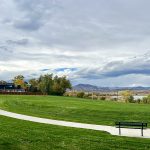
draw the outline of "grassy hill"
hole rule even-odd
[[[150,105],[146,104],[128,104],[109,101],[94,101],[85,99],[81,99],[69,97],[46,96],[15,96],[1,95],[0,98],[0,108],[10,111],[18,113],[47,118],[70,121],[87,123],[96,124],[110,125],[114,125],[114,122],[119,120],[128,121],[139,121],[148,122],[150,126]]]
[[[36,123],[25,121],[9,118],[0,116],[0,150],[130,150],[149,150],[150,148],[150,139],[131,138],[114,136],[108,134],[108,133],[90,130],[71,128],[56,126]]]
[[[96,131],[90,130],[65,127],[36,123],[0,116],[0,150],[65,150],[129,150],[146,150],[150,149],[150,139],[132,138],[125,137],[113,136],[105,132]],[[99,124],[114,125],[114,121],[118,120],[137,121],[145,121],[150,122],[150,105],[138,104],[129,104],[113,102],[105,101],[95,101],[83,99],[73,98],[67,97],[45,96],[16,96],[0,95],[0,108],[10,111],[29,115],[50,118],[80,122],[86,123]]]

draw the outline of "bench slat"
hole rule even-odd
[[[119,126],[132,126],[141,127],[144,126],[142,127],[147,127],[147,123],[135,122],[116,122],[115,124]]]

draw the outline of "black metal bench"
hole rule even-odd
[[[129,127],[133,129],[141,129],[141,136],[143,136],[143,129],[147,128],[147,123],[139,122],[115,122],[116,127],[119,128],[119,135],[121,135],[121,128],[129,128]]]

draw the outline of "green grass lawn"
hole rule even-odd
[[[42,124],[36,123],[20,120],[0,116],[0,150],[149,150],[150,148],[150,139],[131,138],[123,137],[113,136],[105,132],[101,132],[97,131],[82,129],[71,128],[58,126]]]
[[[148,122],[150,128],[150,105],[146,104],[128,104],[109,101],[94,101],[85,99],[81,99],[69,97],[46,96],[15,96],[1,95],[0,98],[0,108],[10,111],[18,113],[47,118],[63,120],[78,122],[88,123],[95,124],[114,125],[114,122],[119,120],[126,121],[141,121]]]

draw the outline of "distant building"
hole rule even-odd
[[[17,89],[13,83],[7,83],[5,84],[0,84],[0,92],[25,92],[25,90],[20,87],[17,87]]]
[[[0,84],[0,90],[6,90],[11,89],[15,89],[15,85],[12,83],[9,83],[5,84]]]

